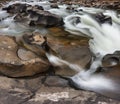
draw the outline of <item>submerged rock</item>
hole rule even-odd
[[[28,76],[32,76],[39,73],[44,72],[48,69],[50,65],[47,59],[43,57],[38,56],[32,52],[28,50],[23,47],[24,48],[20,48],[20,46],[18,45],[13,37],[5,36],[0,36],[0,73],[1,73],[7,76],[12,77],[19,77]]]

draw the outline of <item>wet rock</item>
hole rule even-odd
[[[95,18],[100,24],[107,23],[111,24],[112,26],[112,21],[111,17],[103,15],[104,14],[100,13],[96,15]]]
[[[84,44],[87,44],[85,45],[86,46],[82,45],[83,43],[84,41],[81,42],[77,37],[78,41],[77,42],[76,40],[76,39],[73,41],[72,39],[74,39],[73,37],[70,38],[73,38],[69,40],[70,39],[66,38],[60,39],[56,37],[52,37],[51,35],[48,35],[47,41],[44,46],[42,46],[43,49],[48,53],[54,55],[67,62],[67,64],[63,64],[62,66],[55,67],[55,73],[58,75],[63,75],[67,76],[71,75],[70,76],[75,74],[76,72],[77,74],[76,70],[80,71],[82,71],[78,69],[83,69],[83,70],[87,68],[89,68],[90,63],[91,61],[91,57],[92,57],[89,49],[87,45],[88,45],[89,44],[85,43]],[[37,41],[33,39],[33,43],[39,46],[41,47],[37,47],[40,49],[42,47],[39,44],[40,40],[39,42],[39,38],[38,41]],[[33,37],[39,35],[35,33]],[[79,42],[80,43],[76,43],[78,42],[79,40]],[[58,28],[57,32],[59,30]]]
[[[48,69],[50,65],[48,61],[45,57],[41,57],[41,58],[36,55],[32,52],[31,52],[23,47],[24,48],[19,48],[19,47],[14,38],[13,37],[5,36],[0,36],[0,58],[1,56],[0,61],[0,73],[1,73],[8,76],[12,77],[16,77],[31,76],[39,73],[44,72]]]
[[[16,14],[16,16],[14,18],[15,20],[20,22],[20,21],[22,22],[23,20],[28,22],[25,23],[27,23],[31,26],[41,25],[47,27],[57,26],[61,26],[65,23],[63,23],[63,19],[60,17],[47,11],[44,11],[43,7],[41,6],[36,5],[34,6],[26,4],[23,4],[18,3],[11,5],[2,9],[5,10],[9,13],[14,14]],[[51,6],[54,7],[58,7],[55,5]]]
[[[71,35],[63,30],[55,28],[51,28],[50,31],[52,31],[52,34],[49,36],[48,34],[48,42],[51,48],[57,53],[59,57],[68,62],[71,67],[73,64],[73,68],[76,69],[79,67],[84,70],[85,69],[89,68],[89,66],[91,62],[91,58],[92,56],[90,51],[88,47],[88,40],[86,38],[80,37],[75,37],[72,35]],[[64,76],[71,76],[75,74],[76,72],[77,71],[73,70],[67,66],[65,65],[64,65],[60,67],[57,67],[55,71],[56,71],[56,74]],[[64,34],[66,35],[63,35]]]
[[[107,54],[107,55],[103,57],[102,62],[103,67],[108,67],[115,66],[119,64],[120,64],[120,52],[118,51],[117,51],[112,54]]]
[[[30,17],[33,17],[34,16],[39,18],[35,21],[34,22],[35,25],[40,25],[48,27],[55,26],[59,26],[63,25],[63,21],[62,18],[56,15],[49,13],[51,12],[45,11],[41,11],[37,12],[32,11],[28,12],[30,13]]]

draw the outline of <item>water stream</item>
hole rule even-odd
[[[11,5],[11,4],[20,2],[21,3],[27,3],[31,5],[39,5],[43,6],[45,10],[47,10],[52,13],[56,14],[64,18],[64,29],[74,35],[75,35],[92,38],[89,41],[89,46],[91,51],[96,57],[92,62],[91,67],[86,71],[80,67],[71,63],[68,62],[52,54],[48,53],[46,53],[46,55],[51,63],[56,66],[66,65],[79,73],[72,77],[71,76],[72,81],[80,88],[93,91],[98,92],[107,96],[108,96],[120,99],[120,83],[116,83],[112,78],[108,78],[105,74],[99,73],[101,74],[95,74],[97,68],[101,66],[101,61],[103,57],[107,54],[111,54],[118,50],[120,50],[120,15],[119,15],[114,11],[99,9],[83,7],[78,7],[80,6],[73,5],[75,9],[74,11],[67,10],[67,5],[59,5],[59,9],[57,8],[52,8],[50,7],[50,3],[48,1],[44,1],[38,2],[38,0],[34,0],[34,2],[24,2],[27,0],[22,0],[18,1],[12,2],[6,5]],[[28,31],[36,31],[36,28],[32,28],[24,24],[18,23],[15,22],[13,18],[9,14],[4,11],[0,10],[0,20],[1,18],[0,27],[0,33],[5,34],[14,35],[18,35],[23,34]],[[100,23],[95,19],[95,15],[98,13],[102,13],[106,16],[110,16],[112,19],[112,24],[106,22],[104,23]],[[38,30],[42,32],[43,28],[37,28]]]

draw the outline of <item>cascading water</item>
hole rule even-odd
[[[120,81],[116,81],[110,77],[106,76],[106,73],[96,73],[98,67],[100,67],[102,58],[107,54],[113,53],[118,50],[120,50],[120,29],[119,31],[120,25],[120,19],[116,12],[108,10],[97,9],[93,8],[79,7],[74,5],[75,9],[74,11],[67,10],[67,5],[59,5],[59,8],[54,9],[50,7],[50,3],[47,1],[40,2],[37,0],[31,3],[32,2],[26,2],[26,0],[19,0],[21,1],[11,2],[10,1],[9,5],[16,3],[26,3],[32,5],[39,5],[44,7],[44,9],[52,13],[62,16],[64,20],[65,25],[64,23],[65,30],[75,35],[81,35],[90,38],[89,42],[89,46],[92,53],[93,52],[96,57],[92,62],[91,67],[86,71],[81,68],[78,66],[70,63],[57,57],[50,53],[46,53],[46,55],[51,63],[58,66],[65,65],[69,66],[72,69],[79,72],[79,73],[72,77],[71,76],[71,80],[75,83],[78,88],[82,88],[82,89],[94,91],[102,94],[108,96],[115,98],[120,99]],[[30,29],[29,25],[27,27],[22,24],[16,23],[12,17],[7,13],[1,10],[0,15],[1,13],[0,18],[1,19],[0,26],[0,32],[3,33],[9,33],[14,34],[18,33],[21,34],[25,31]],[[95,20],[95,15],[99,13],[104,13],[102,14],[106,16],[110,16],[111,18],[112,23],[106,22],[100,23],[96,18]]]

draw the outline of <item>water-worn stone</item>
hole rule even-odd
[[[48,69],[50,65],[47,59],[43,57],[39,57],[32,52],[31,52],[23,47],[24,48],[19,48],[19,47],[16,42],[14,37],[4,36],[0,36],[0,73],[1,73],[8,76],[13,77],[14,77],[31,76],[39,73],[44,72]]]
[[[120,64],[120,51],[117,51],[112,54],[108,54],[103,57],[102,62],[102,66],[104,67],[108,67],[115,66],[119,64]]]

